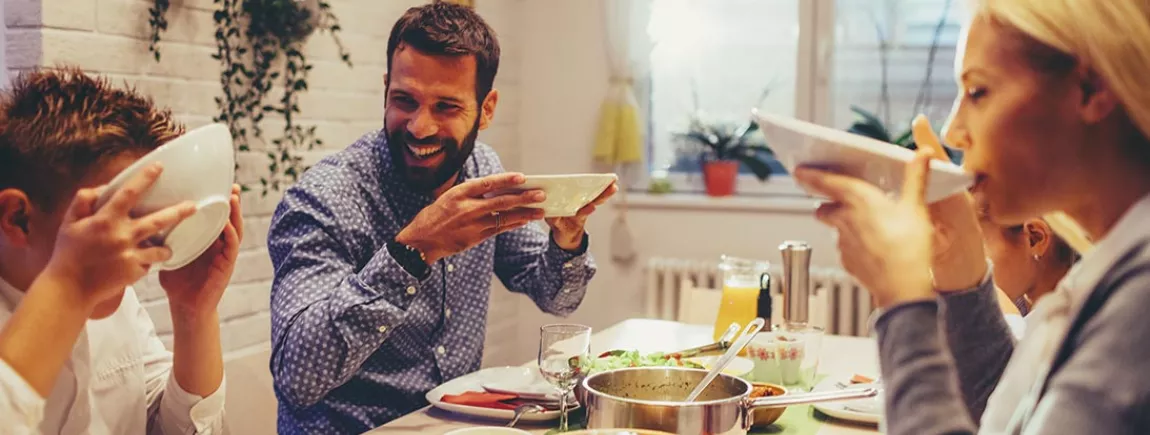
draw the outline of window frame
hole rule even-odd
[[[834,122],[835,112],[833,96],[836,44],[836,14],[837,0],[797,0],[799,4],[799,29],[796,65],[795,118],[822,125],[830,125]],[[644,192],[648,190],[656,168],[651,167],[651,158],[654,152],[654,123],[650,121],[653,114],[651,105],[652,75],[648,73],[635,80],[634,87],[640,111],[643,115],[646,133],[642,159],[633,171],[626,167],[621,175],[629,191]],[[799,197],[806,198],[811,197],[797,186],[789,174],[773,175],[765,182],[761,182],[751,174],[739,174],[735,196]],[[679,194],[703,194],[702,173],[668,172],[665,179],[670,183],[671,192]],[[896,48],[920,48],[921,40],[908,43],[900,43]],[[843,46],[853,49],[865,48],[865,45],[852,43]],[[930,49],[928,41],[922,49]],[[649,65],[641,70],[650,71]]]
[[[835,34],[834,12],[836,0],[797,0],[799,4],[799,26],[795,108],[796,118],[816,123],[825,124],[831,120],[830,102]],[[634,89],[639,105],[640,113],[644,114],[645,142],[644,152],[637,173],[624,174],[629,190],[642,192],[647,190],[651,182],[653,169],[650,160],[654,150],[651,98],[652,82],[651,74],[645,74],[641,79],[634,82]],[[740,174],[736,187],[736,196],[787,196],[810,197],[796,185],[790,175],[773,175],[763,183],[750,174]],[[701,174],[674,172],[666,175],[674,193],[702,193]]]

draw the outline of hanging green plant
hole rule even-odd
[[[267,174],[259,179],[263,195],[280,190],[295,182],[304,170],[302,152],[324,145],[316,135],[316,126],[299,123],[299,96],[308,89],[308,73],[314,68],[303,52],[303,46],[309,36],[317,31],[329,34],[337,45],[342,62],[352,67],[350,56],[338,36],[341,29],[329,3],[323,0],[213,0],[217,8],[212,16],[216,25],[215,39],[217,51],[211,57],[221,63],[220,83],[223,96],[215,99],[220,112],[213,120],[227,124],[235,140],[237,151],[253,151],[252,139],[262,142],[268,158]],[[169,7],[169,0],[153,0],[149,21],[153,35],[150,48],[158,62],[160,58],[158,43],[162,33],[167,27],[166,13]],[[280,115],[284,122],[283,130],[269,141],[264,136],[263,122],[268,112]],[[283,91],[278,101],[269,101],[269,96],[277,86]]]
[[[154,55],[156,61],[160,62],[160,53],[157,46],[160,40],[160,36],[162,32],[167,30],[168,23],[166,19],[166,14],[170,6],[170,0],[154,0],[153,6],[149,8],[149,23],[151,30],[151,40],[149,45],[149,49]]]

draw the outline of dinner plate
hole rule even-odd
[[[760,113],[752,109],[752,116],[758,124],[775,156],[790,173],[801,165],[824,168],[865,180],[891,194],[898,194],[902,186],[906,164],[911,161],[915,153],[908,149],[874,139],[788,117]],[[930,172],[926,195],[927,202],[934,202],[964,191],[972,184],[973,178],[957,165],[944,160],[932,160],[930,167]],[[821,196],[813,191],[812,195]]]
[[[514,394],[525,399],[547,401],[554,401],[557,405],[560,398],[556,388],[546,381],[536,369],[527,369],[526,372],[508,371],[513,374],[486,380],[480,385],[487,391],[493,393]]]
[[[450,380],[426,393],[425,398],[432,406],[446,411],[478,417],[509,421],[513,418],[514,414],[512,410],[495,409],[448,403],[441,400],[444,395],[451,394],[461,394],[468,391],[484,392],[484,384],[496,384],[519,385],[529,383],[530,379],[539,376],[537,370],[527,367],[493,367],[484,369]],[[522,416],[520,421],[531,421],[540,422],[553,420],[558,418],[560,414],[558,410],[551,410],[535,413],[527,413]]]
[[[847,401],[817,403],[812,405],[818,411],[832,418],[860,423],[877,425],[882,418],[883,410],[883,392],[881,389],[878,395],[874,397]],[[826,391],[839,391],[843,389],[839,384],[850,385],[849,378],[842,378],[828,377],[813,388],[813,392]]]

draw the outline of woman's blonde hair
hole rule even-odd
[[[1125,114],[1140,133],[1144,142],[1150,140],[1150,84],[1146,79],[1150,73],[1150,0],[978,0],[974,9],[976,13],[1019,32],[1026,40],[1026,58],[1040,70],[1053,71],[1067,70],[1079,64],[1087,66],[1105,82],[1122,104]],[[1043,216],[1056,233],[1078,252],[1085,253],[1094,245],[1081,226],[1061,211]]]
[[[1144,138],[1150,138],[1150,84],[1146,81],[1150,72],[1150,0],[982,0],[976,2],[976,12],[998,23],[1007,25],[1046,47],[1035,47],[1036,50],[1053,49],[1068,55],[1077,62],[1085,65],[1101,77],[1120,100],[1128,117]]]

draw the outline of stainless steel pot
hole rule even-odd
[[[707,372],[703,370],[674,367],[643,367],[612,370],[590,375],[582,381],[587,428],[628,428],[651,429],[683,434],[745,435],[751,427],[751,410],[802,403],[810,403],[871,397],[877,394],[877,390],[871,389],[829,393],[814,393],[749,399],[752,388],[750,382],[722,373],[695,402],[683,402],[688,394]]]

